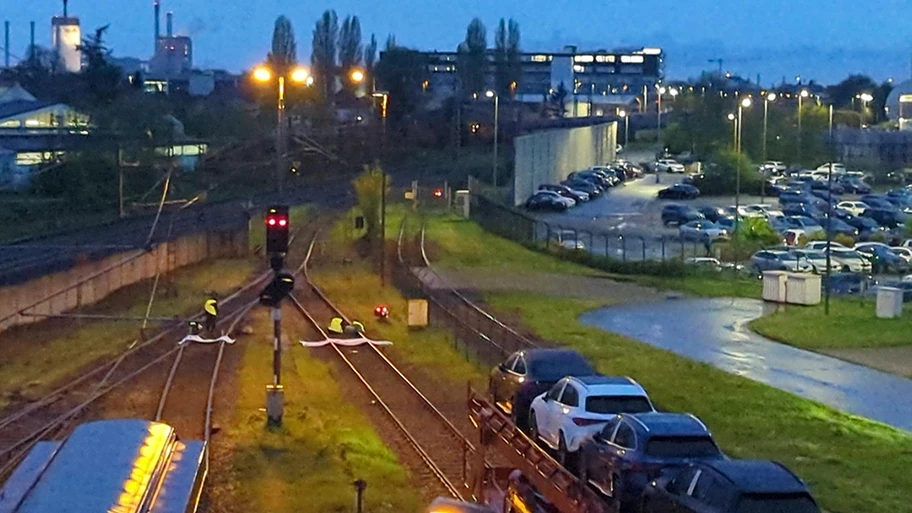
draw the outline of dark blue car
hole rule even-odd
[[[663,470],[676,466],[682,466],[694,460],[717,459],[725,457],[714,441],[708,429],[698,418],[690,414],[653,412],[636,414],[620,414],[608,422],[600,432],[582,443],[579,452],[579,473],[581,481],[589,484],[602,493],[618,501],[622,511],[628,510],[636,503],[649,482],[659,476]]]
[[[819,513],[819,507],[803,482],[791,471],[779,463],[762,460],[717,460],[692,464],[677,472],[668,474],[650,483],[643,495],[639,512],[644,513],[664,513],[669,512],[692,513]]]

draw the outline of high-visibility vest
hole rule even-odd
[[[207,314],[214,316],[218,315],[218,311],[217,301],[214,299],[208,299],[204,305],[204,309]]]
[[[339,334],[343,334],[344,332],[343,319],[337,317],[333,317],[328,327],[328,331],[334,333]]]

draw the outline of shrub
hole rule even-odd
[[[743,154],[739,156],[730,150],[725,150],[717,153],[711,157],[704,169],[704,174],[695,181],[696,186],[706,195],[734,195],[737,190],[737,177],[736,170],[740,170],[741,179],[740,190],[744,193],[750,191],[759,191],[763,177],[756,171],[754,166]]]

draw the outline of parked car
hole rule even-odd
[[[762,250],[757,252],[751,257],[750,262],[751,267],[757,274],[767,271],[811,272],[812,268],[811,264],[805,259],[791,255],[788,251],[778,250]]]
[[[663,199],[694,199],[700,196],[700,191],[696,186],[680,183],[679,184],[675,184],[658,192],[658,198]]]
[[[784,218],[790,227],[804,230],[808,237],[811,237],[817,234],[823,233],[825,230],[815,219],[805,216],[789,216]]]
[[[870,207],[874,209],[886,209],[888,210],[895,209],[895,206],[890,202],[885,197],[880,195],[868,194],[860,197],[860,201],[864,202]]]
[[[644,388],[629,377],[587,376],[583,377],[567,377],[559,381],[547,392],[533,399],[530,410],[529,427],[531,438],[542,442],[556,452],[558,462],[565,466],[569,453],[576,453],[585,438],[599,432],[606,423],[618,414],[651,412],[655,410]]]
[[[576,190],[563,185],[545,184],[539,185],[539,191],[548,191],[555,192],[564,197],[572,199],[578,203],[579,203],[591,200],[589,194],[584,191]]]
[[[839,182],[835,182],[830,183],[825,180],[821,181],[815,181],[811,183],[811,187],[812,191],[828,191],[835,195],[841,195],[845,193],[845,189]]]
[[[826,254],[821,251],[817,251],[800,248],[792,248],[789,252],[793,258],[806,260],[811,266],[811,272],[818,274],[826,273]],[[831,269],[833,264],[831,260]]]
[[[820,251],[825,251],[827,247],[828,243],[825,241],[811,241],[806,244],[805,248],[809,250]],[[832,249],[849,249],[848,247],[838,242],[832,241],[829,244]]]
[[[822,278],[822,285],[825,290],[828,282],[830,285],[830,292],[835,295],[851,295],[860,294],[863,290],[863,285],[866,279],[863,274],[842,272],[836,272],[831,274],[829,278],[825,275]]]
[[[891,229],[896,227],[905,223],[907,215],[900,212],[898,210],[892,209],[871,208],[866,210],[861,215],[875,220],[880,225]]]
[[[550,231],[549,239],[551,244],[567,250],[578,250],[585,251],[587,248],[580,236],[580,232],[576,230],[566,229],[559,229]]]
[[[844,177],[840,180],[840,184],[845,188],[846,193],[853,194],[869,194],[873,191],[871,187],[860,179],[855,177]]]
[[[871,207],[867,204],[861,201],[842,201],[837,204],[838,207],[844,209],[848,211],[854,215],[859,215]]]
[[[511,416],[518,427],[526,430],[531,402],[537,396],[547,391],[561,379],[567,376],[588,376],[597,374],[588,361],[576,351],[564,349],[531,348],[515,352],[502,363],[492,369],[489,380],[489,391],[493,401],[504,413]]]
[[[656,172],[675,173],[685,173],[685,166],[672,159],[661,159],[656,162],[655,166]]]
[[[713,241],[731,238],[728,230],[708,220],[697,220],[680,225],[679,229],[680,237],[685,240],[707,241]]]
[[[599,172],[591,171],[581,171],[577,172],[573,172],[568,175],[568,179],[581,179],[597,185],[603,189],[607,189],[613,186],[614,182]]]
[[[894,247],[890,250],[902,258],[908,263],[912,263],[912,249],[905,247]]]
[[[561,185],[569,187],[570,189],[583,191],[589,195],[591,200],[601,195],[602,191],[601,187],[589,181],[580,178],[578,179],[569,179],[561,182]]]
[[[735,270],[739,271],[743,270],[743,265],[730,263],[731,262],[721,262],[719,259],[710,257],[689,257],[685,260],[685,264],[694,266],[699,269],[706,269],[719,272],[726,270]]]
[[[525,205],[528,210],[539,210],[543,209],[548,210],[564,211],[575,204],[574,200],[561,196],[555,192],[551,191],[540,191],[532,196],[527,200]]]
[[[905,260],[893,252],[891,247],[879,242],[866,242],[857,244],[854,249],[871,263],[873,271],[876,273],[882,272],[891,273],[906,273],[910,268],[910,264]]]
[[[779,203],[784,206],[789,203],[818,204],[818,202],[826,202],[823,200],[818,198],[806,191],[798,191],[792,189],[781,192],[779,196]]]
[[[832,170],[835,178],[835,174],[842,174],[846,173],[846,169],[843,163],[825,163],[817,167],[817,171],[823,172],[827,174]]]
[[[839,235],[845,235],[853,238],[853,239],[858,237],[860,233],[858,229],[850,225],[841,219],[836,217],[828,220],[826,214],[822,214],[812,217],[823,228],[825,232],[828,228],[834,236]],[[827,226],[828,222],[830,226]]]
[[[767,161],[760,165],[760,171],[772,175],[780,175],[786,171],[787,167],[783,162],[779,161]]]
[[[831,258],[831,269],[837,270],[843,273],[858,273],[866,275],[870,275],[872,271],[872,263],[864,257],[858,252],[853,249],[833,246],[830,252]],[[821,250],[826,254],[825,248]]]
[[[706,425],[693,415],[678,413],[653,413],[620,414],[613,418],[595,435],[583,442],[580,449],[579,474],[580,480],[591,485],[597,490],[619,502],[621,511],[626,511],[636,504],[649,482],[659,476],[664,469],[676,466],[682,466],[694,460],[723,459],[724,455],[714,441]]]
[[[803,482],[791,471],[779,463],[762,460],[720,460],[694,462],[677,472],[667,472],[647,485],[640,503],[639,513],[666,513],[670,512],[693,513],[820,513],[819,507]]]
[[[692,207],[676,204],[668,204],[663,207],[661,214],[662,223],[665,225],[675,224],[680,225],[691,221],[704,219],[704,215]]]
[[[715,222],[724,217],[728,215],[724,209],[720,207],[712,206],[703,206],[696,209],[703,214],[706,219],[710,221]]]

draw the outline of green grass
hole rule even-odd
[[[126,348],[129,343],[137,337],[140,321],[119,322],[83,321],[52,319],[32,325],[16,327],[3,332],[0,347],[0,393],[0,408],[8,404],[11,394],[22,392],[28,395],[36,395],[100,358],[114,354]],[[253,261],[245,259],[230,259],[189,266],[163,277],[159,284],[159,290],[151,312],[152,316],[177,316],[200,311],[207,292],[213,291],[219,294],[225,294],[238,287],[250,277],[254,270]],[[144,316],[153,280],[147,280],[119,290],[83,312],[129,316]],[[155,329],[157,324],[152,323],[150,328]]]
[[[429,376],[438,376],[445,380],[463,384],[471,382],[478,387],[486,382],[487,370],[464,359],[462,354],[454,347],[452,334],[448,331],[430,327],[420,330],[410,330],[407,325],[407,301],[391,283],[381,288],[379,276],[373,273],[364,265],[353,264],[342,266],[335,265],[316,267],[312,273],[313,280],[335,304],[349,316],[362,322],[371,337],[392,341],[393,345],[390,350],[397,361],[404,361],[413,366],[420,367]],[[380,322],[373,316],[373,308],[379,304],[386,304],[390,309],[389,322]]]
[[[912,485],[909,463],[912,459],[912,435],[875,422],[845,414],[828,407],[638,342],[616,334],[585,326],[574,320],[581,313],[602,305],[597,302],[522,294],[490,294],[488,300],[497,310],[518,315],[540,335],[579,350],[589,357],[601,372],[632,376],[644,385],[656,402],[666,409],[693,412],[707,423],[725,451],[732,456],[774,459],[785,464],[804,478],[825,509],[832,512],[896,513],[912,511],[907,497]]]
[[[694,296],[709,297],[736,297],[757,298],[761,297],[762,287],[761,281],[753,278],[733,277],[728,278],[705,274],[677,277],[635,276],[632,280],[642,285],[662,290],[677,290]]]
[[[871,301],[862,302],[840,299],[834,299],[831,303],[831,311],[829,316],[824,315],[824,305],[808,307],[790,306],[781,311],[755,320],[750,323],[751,329],[766,337],[794,346],[810,349],[863,348],[906,346],[912,344],[912,314],[907,313],[898,319],[878,319],[875,315],[875,304]]]
[[[419,511],[419,496],[411,485],[408,473],[384,444],[364,414],[343,396],[334,379],[329,365],[316,359],[301,347],[292,347],[283,360],[283,382],[285,386],[285,414],[281,428],[266,428],[265,413],[260,410],[264,403],[264,384],[271,381],[271,343],[265,333],[272,332],[268,312],[257,310],[253,324],[255,335],[235,347],[244,350],[243,362],[237,378],[238,397],[233,417],[220,435],[229,452],[228,468],[212,474],[211,493],[215,502],[230,504],[232,511],[335,513],[351,510],[354,500],[354,480],[363,479],[369,483],[365,495],[365,510],[375,512]]]

